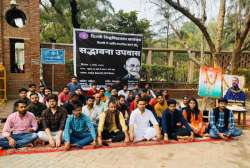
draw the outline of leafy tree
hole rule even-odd
[[[52,41],[50,40],[53,39],[57,42],[66,43],[72,43],[72,36],[73,28],[94,29],[115,32],[127,33],[142,34],[144,35],[144,46],[147,46],[151,42],[152,34],[150,30],[150,24],[148,20],[143,19],[139,20],[136,11],[129,12],[119,11],[118,13],[114,13],[114,10],[111,4],[108,0],[90,0],[86,1],[74,0],[48,0],[46,1],[41,1],[41,40],[44,42]]]
[[[176,18],[181,18],[181,16],[185,16],[185,18],[192,22],[200,31],[204,37],[207,43],[209,49],[213,57],[215,67],[218,66],[221,49],[226,45],[228,46],[233,45],[233,52],[232,57],[230,63],[233,65],[231,70],[233,74],[237,73],[238,66],[240,58],[239,60],[241,51],[249,46],[249,38],[248,34],[250,27],[250,19],[249,0],[236,0],[238,1],[220,0],[219,5],[218,15],[216,21],[215,35],[214,39],[207,26],[197,14],[191,11],[199,11],[199,9],[193,10],[190,6],[194,7],[199,6],[199,2],[194,0],[192,1],[182,1],[176,0],[178,1],[170,0],[158,0],[158,4],[162,10],[168,11],[165,6],[170,6],[171,10],[178,11],[178,15],[182,14]],[[229,19],[224,15],[229,13],[233,14],[233,12],[227,9],[227,3],[238,6],[241,6],[234,13],[236,20],[234,23],[235,30],[231,32],[235,32],[235,38],[231,43],[229,39],[233,39],[229,28],[226,32],[226,24],[230,23]],[[190,49],[190,47],[181,33],[170,23],[171,27],[177,36],[179,40],[185,48]],[[163,15],[166,19],[169,19],[169,12],[164,12]],[[195,63],[199,64],[199,61],[190,57]],[[176,12],[173,14],[176,15]]]
[[[144,19],[139,20],[136,11],[126,12],[125,12],[121,10],[119,12],[114,15],[108,23],[107,25],[102,25],[104,26],[100,29],[107,31],[124,33],[143,34],[144,36],[144,47],[146,47],[150,44],[153,33],[150,31],[150,23],[148,20]]]
[[[45,42],[50,41],[50,39],[56,40],[56,42],[68,43],[72,43],[72,36],[73,28],[94,29],[99,29],[113,16],[114,10],[111,4],[108,0],[90,0],[86,1],[78,0],[49,0],[45,1],[40,1],[41,6],[40,11],[41,9],[41,40]]]

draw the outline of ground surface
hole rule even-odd
[[[37,154],[21,155],[13,155],[0,157],[0,165],[4,168],[44,168],[76,168],[80,167],[82,168],[86,167],[91,168],[107,168],[111,167],[118,168],[145,168],[158,167],[156,168],[170,167],[187,168],[185,167],[200,168],[221,167],[230,168],[250,168],[250,131],[246,130],[243,135],[237,140],[229,142],[206,142],[186,144],[175,144],[145,147],[117,148],[109,149],[87,150],[74,151]]]

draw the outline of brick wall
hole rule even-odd
[[[3,11],[2,13],[3,9],[3,5],[2,7],[3,3],[3,1],[0,1],[0,63],[3,63],[3,51],[2,53],[3,49],[2,44],[3,40],[2,42],[3,38],[3,30],[2,32],[3,28],[2,30],[3,16]]]
[[[26,25],[22,28],[16,28],[11,26],[6,22],[4,17],[6,12],[10,9],[10,0],[1,0],[2,6],[0,7],[2,24],[0,24],[0,28],[2,32],[1,39],[2,37],[2,45],[0,45],[0,56],[3,61],[6,68],[7,74],[7,93],[9,98],[16,96],[18,88],[23,87],[27,87],[31,83],[36,83],[38,86],[40,76],[39,71],[40,65],[40,17],[39,4],[39,0],[17,0],[17,8],[21,10],[26,14],[27,20]],[[20,39],[24,39],[25,69],[25,73],[11,73],[10,68],[10,45],[9,38]]]

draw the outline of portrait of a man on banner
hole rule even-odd
[[[223,94],[224,98],[228,100],[229,103],[234,103],[244,105],[246,97],[244,92],[243,89],[245,84],[245,80],[244,76],[230,75],[223,75]]]

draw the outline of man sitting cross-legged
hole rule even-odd
[[[228,103],[226,99],[222,98],[221,98],[218,100],[219,106],[213,109],[210,113],[210,129],[209,133],[212,138],[218,138],[227,139],[230,137],[240,136],[242,133],[243,132],[235,127],[233,112],[226,108],[227,103]]]
[[[32,147],[33,146],[32,142],[37,139],[37,135],[38,134],[34,133],[37,129],[37,122],[35,117],[32,113],[27,111],[26,108],[26,101],[22,100],[17,100],[14,105],[16,108],[15,112],[9,115],[3,129],[2,136],[4,137],[0,138],[0,149],[1,147],[5,149],[10,148],[18,148],[26,146]]]
[[[80,148],[89,144],[92,142],[95,144],[96,135],[94,127],[89,117],[86,115],[82,113],[82,105],[79,101],[75,103],[73,111],[73,114],[68,117],[66,121],[64,132],[65,150],[69,150],[71,144],[76,146]]]
[[[53,147],[59,147],[61,146],[63,130],[64,130],[65,122],[67,117],[67,113],[65,109],[57,106],[58,99],[57,95],[50,95],[48,98],[49,108],[43,111],[42,116],[42,121],[43,129],[46,131],[39,131],[38,133],[39,139],[44,141],[45,142],[49,142],[50,146]]]
[[[103,143],[102,140],[107,140],[113,142],[119,142],[125,140],[125,142],[129,142],[129,136],[128,138],[127,128],[124,117],[123,116],[121,112],[117,110],[117,107],[116,102],[112,101],[111,100],[108,104],[108,110],[100,114],[99,118],[98,131],[98,144],[100,145],[105,144],[106,146],[106,143]]]
[[[157,138],[157,140],[160,140],[160,132],[159,125],[156,119],[151,111],[145,108],[146,104],[146,100],[142,98],[138,100],[138,108],[131,112],[130,120],[129,123],[129,127],[130,139],[132,142],[136,142],[144,140],[149,140]],[[153,127],[150,127],[150,121],[153,125]]]
[[[168,107],[163,113],[162,118],[162,127],[164,135],[164,141],[167,142],[168,142],[169,139],[178,140],[185,138],[192,140],[194,138],[194,134],[188,123],[184,118],[181,111],[177,110],[176,107],[177,102],[173,99],[170,99],[167,101]]]

